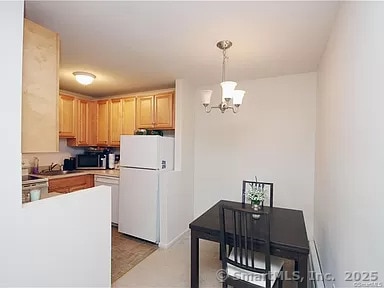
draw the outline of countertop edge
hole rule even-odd
[[[120,171],[116,169],[114,170],[86,170],[78,171],[71,173],[60,175],[49,175],[33,174],[29,174],[43,179],[49,179],[47,180],[53,179],[57,179],[66,178],[84,175],[93,175],[106,176],[110,177],[119,178],[120,176]]]

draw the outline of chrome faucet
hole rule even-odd
[[[48,169],[50,171],[51,171],[57,166],[61,167],[62,166],[58,163],[54,163],[52,162]]]

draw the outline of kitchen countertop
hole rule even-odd
[[[84,175],[90,175],[88,174],[95,175],[107,176],[112,177],[119,178],[121,172],[117,169],[113,169],[111,170],[76,170],[76,172],[75,173],[71,173],[59,175],[47,175],[35,174],[31,174],[31,175],[42,178],[53,179],[72,177]]]

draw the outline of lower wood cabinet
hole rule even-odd
[[[66,193],[74,192],[75,191],[89,188],[94,187],[94,175],[81,175],[79,176],[75,176],[60,178],[53,179],[49,179],[48,184],[49,185],[48,190],[49,192]]]

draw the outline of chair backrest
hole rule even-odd
[[[248,275],[238,275],[243,281],[242,276],[251,277],[256,273],[265,275],[266,288],[270,288],[271,284],[270,273],[271,269],[270,246],[270,225],[269,214],[264,211],[256,211],[252,209],[240,208],[235,208],[224,205],[220,206],[220,241],[222,265],[222,269],[226,271],[228,264],[232,265],[247,271]],[[264,268],[256,266],[255,256],[257,252],[263,253],[265,260]],[[232,278],[232,282],[234,277],[227,275],[227,278]],[[258,219],[254,219],[254,215],[258,215]],[[229,254],[233,251],[231,256]]]
[[[246,203],[246,198],[247,190],[251,187],[261,187],[259,188],[264,189],[267,191],[267,195],[269,199],[269,207],[273,207],[273,183],[268,182],[264,182],[254,181],[243,180],[242,189],[242,203]],[[264,206],[264,202],[263,201],[262,206]]]

